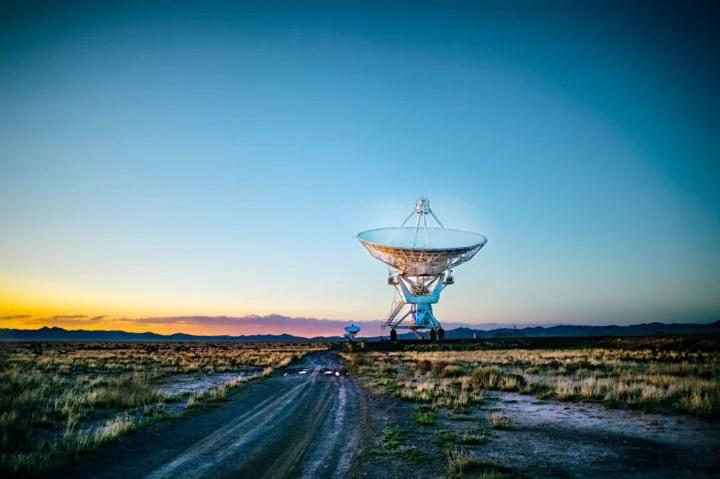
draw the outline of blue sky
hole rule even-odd
[[[706,7],[651,3],[627,9],[620,4],[560,3],[544,8],[525,3],[342,4],[169,4],[30,6],[5,6],[0,44],[0,305],[7,314],[106,314],[110,317],[271,314],[354,320],[378,319],[387,313],[392,295],[382,265],[371,260],[352,237],[362,229],[399,224],[422,193],[447,226],[484,233],[490,241],[472,262],[462,266],[435,312],[441,320],[474,323],[629,323],[643,321],[710,321],[720,318],[720,142],[718,133],[718,15]]]

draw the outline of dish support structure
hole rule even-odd
[[[440,295],[446,286],[453,283],[453,278],[450,271],[434,275],[408,276],[398,273],[391,273],[388,279],[388,283],[396,288],[397,294],[389,315],[382,325],[383,333],[385,328],[390,328],[391,341],[397,339],[396,330],[401,328],[409,330],[419,338],[421,337],[417,330],[430,330],[430,339],[443,339],[444,331],[440,323],[434,314],[432,306],[439,301]]]
[[[390,339],[394,341],[397,337],[397,329],[409,329],[419,340],[422,336],[417,330],[430,330],[430,340],[444,339],[444,330],[433,312],[432,305],[439,301],[440,295],[446,286],[454,283],[451,269],[440,272],[433,271],[404,273],[389,267],[388,272],[388,284],[395,287],[397,293],[388,318],[380,325],[383,336],[386,328],[390,328]],[[416,216],[414,244],[420,241],[427,240],[426,232],[428,214],[441,228],[445,227],[431,209],[429,201],[424,196],[417,200],[414,209],[401,224],[400,228],[404,227],[412,218]]]

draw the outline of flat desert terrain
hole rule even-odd
[[[716,477],[720,473],[719,366],[718,337],[691,337],[570,340],[555,342],[532,340],[366,345],[351,352],[338,344],[148,343],[8,343],[2,345],[1,461],[3,476],[88,477],[474,477]]]

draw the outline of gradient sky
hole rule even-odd
[[[720,318],[720,40],[717,11],[701,4],[578,2],[419,3],[263,4],[108,2],[24,2],[4,3],[0,15],[0,319],[0,327],[36,327],[42,324],[171,332],[189,329],[183,321],[146,322],[157,317],[273,314],[344,320],[376,320],[387,314],[392,296],[382,264],[371,260],[353,237],[359,230],[399,224],[422,193],[446,226],[484,233],[490,241],[474,260],[456,270],[456,281],[435,309],[440,320],[463,323],[584,324],[711,321]],[[225,319],[198,324],[192,332],[232,330]]]

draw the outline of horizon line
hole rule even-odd
[[[179,335],[202,338],[244,338],[256,336],[267,336],[276,337],[289,336],[295,338],[310,340],[320,338],[342,338],[342,335],[326,335],[304,336],[287,332],[279,333],[259,333],[234,335],[230,334],[198,334],[179,332],[163,334],[151,331],[131,331],[120,329],[113,330],[103,329],[71,329],[58,326],[50,326],[44,325],[37,328],[8,328],[0,327],[0,331],[38,332],[44,330],[60,330],[68,333],[79,332],[102,333],[121,333],[135,335],[153,335],[163,337],[169,337]],[[487,332],[520,329],[550,329],[560,327],[589,328],[629,328],[652,325],[673,326],[705,326],[720,325],[720,319],[707,322],[685,323],[663,322],[658,321],[637,323],[625,325],[611,324],[595,325],[573,324],[557,324],[550,326],[525,326],[521,328],[505,327],[498,327],[490,329],[480,329],[464,326],[459,326],[446,330],[448,332],[460,329],[469,329],[473,331],[480,331]],[[385,335],[362,335],[359,337],[370,338],[379,337]]]

